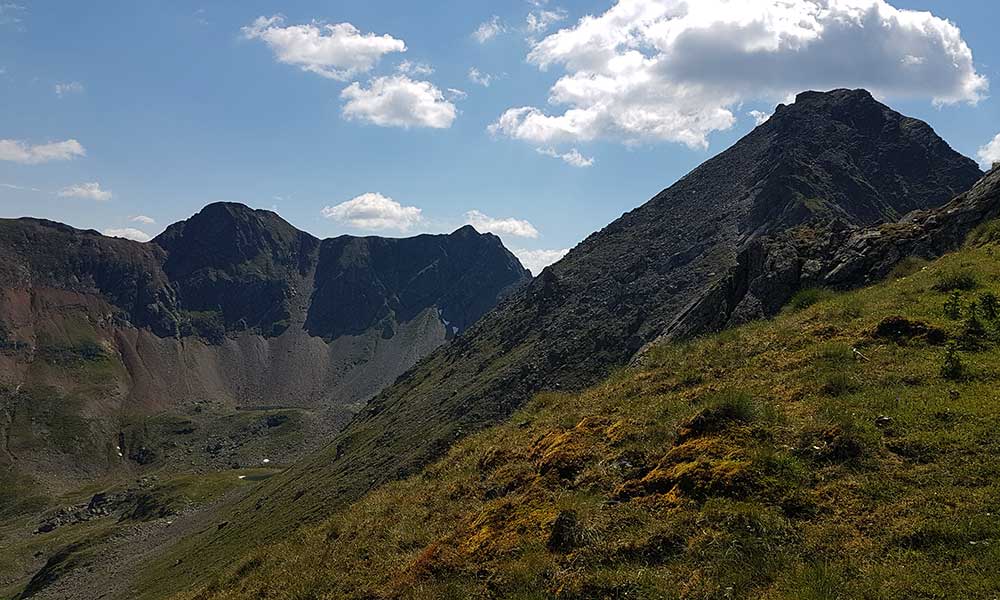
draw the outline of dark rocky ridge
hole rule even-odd
[[[0,220],[0,286],[5,288],[48,287],[101,295],[120,311],[117,317],[136,326],[148,328],[162,337],[198,334],[216,343],[227,332],[250,330],[269,336],[278,335],[293,323],[305,323],[310,334],[330,339],[346,334],[359,334],[393,315],[398,322],[406,322],[426,308],[437,307],[455,331],[462,331],[494,305],[503,292],[527,279],[528,274],[496,236],[464,227],[449,235],[425,235],[401,239],[343,236],[322,241],[293,227],[274,213],[229,202],[209,205],[192,218],[172,225],[148,244],[104,237],[93,231],[81,231],[56,223],[34,219]]]
[[[577,389],[596,382],[612,369],[626,363],[649,343],[671,333],[690,335],[724,326],[742,299],[729,285],[749,250],[783,232],[810,223],[839,220],[849,228],[892,222],[914,210],[938,207],[970,188],[983,175],[974,162],[956,153],[924,123],[896,113],[862,90],[838,90],[827,93],[807,92],[734,145],[653,198],[596,233],[501,304],[451,344],[433,353],[372,401],[337,438],[329,448],[265,485],[261,492],[236,509],[242,525],[229,528],[225,536],[277,534],[281,523],[260,523],[260,510],[286,510],[294,503],[299,519],[327,515],[331,504],[347,502],[381,482],[415,472],[460,437],[507,417],[539,390]],[[773,313],[781,303],[776,300],[760,310],[757,316]]]

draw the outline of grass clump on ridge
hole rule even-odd
[[[421,474],[380,487],[319,525],[274,545],[252,550],[207,586],[178,598],[208,600],[247,598],[690,598],[760,598],[771,600],[846,598],[992,598],[1000,585],[1000,476],[997,387],[1000,352],[990,336],[960,353],[961,378],[941,368],[965,333],[964,321],[948,319],[941,308],[951,292],[969,287],[955,284],[954,272],[986,294],[1000,294],[1000,265],[988,247],[968,247],[898,279],[851,293],[814,295],[771,322],[755,323],[715,336],[653,349],[640,367],[622,371],[584,393],[543,393],[507,422],[462,440]]]

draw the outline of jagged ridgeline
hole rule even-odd
[[[130,473],[139,467],[226,468],[285,461],[305,451],[340,427],[361,405],[432,350],[463,331],[530,275],[495,236],[464,227],[449,235],[424,235],[403,239],[343,236],[323,241],[298,230],[272,212],[229,203],[211,204],[188,220],[172,225],[150,243],[141,244],[36,219],[0,220],[0,392],[6,444],[0,456],[4,469],[19,471],[18,481],[34,480],[36,493],[58,493],[91,477]]]
[[[232,561],[249,540],[273,539],[308,521],[318,519],[385,482],[416,473],[462,437],[507,418],[540,390],[578,390],[598,381],[656,341],[714,331],[755,318],[773,315],[803,284],[825,281],[827,262],[817,265],[804,237],[797,251],[780,254],[788,259],[772,285],[765,280],[783,237],[806,226],[826,233],[830,253],[839,248],[829,240],[851,238],[840,233],[897,221],[916,211],[938,208],[972,187],[983,175],[974,162],[952,150],[926,123],[896,113],[862,90],[802,93],[792,105],[780,106],[769,121],[647,202],[586,239],[567,256],[516,291],[462,335],[426,358],[373,400],[327,448],[272,479],[229,512],[226,529],[186,540],[178,552],[199,558],[176,565],[160,564],[152,573],[149,585],[162,589],[183,585]],[[857,269],[855,276],[842,269],[828,283],[844,287],[861,285],[876,275],[872,269]],[[924,246],[929,254],[949,245],[943,242]]]

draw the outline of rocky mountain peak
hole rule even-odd
[[[173,276],[184,276],[203,268],[227,269],[248,261],[257,261],[260,267],[271,269],[276,265],[295,264],[299,250],[315,249],[318,240],[296,229],[274,212],[254,209],[238,203],[219,202],[208,205],[191,218],[172,225],[152,241],[166,250],[171,256],[164,268]]]

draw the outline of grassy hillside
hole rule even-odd
[[[254,549],[208,587],[178,597],[202,600],[241,598],[766,598],[770,599],[897,598],[995,598],[1000,587],[1000,402],[997,390],[1000,377],[1000,247],[986,242],[928,264],[907,260],[891,281],[852,293],[801,292],[780,317],[687,343],[655,348],[641,366],[622,371],[582,394],[543,393],[506,423],[461,441],[422,474],[377,489],[320,525],[281,544]],[[153,579],[170,578],[166,565]]]

